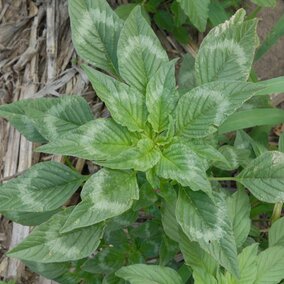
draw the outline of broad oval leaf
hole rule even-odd
[[[151,124],[154,130],[158,133],[168,128],[169,122],[169,116],[175,108],[178,100],[178,96],[175,91],[176,86],[175,75],[175,67],[176,59],[168,63],[164,63],[153,76],[150,80],[147,86],[146,93],[146,102],[147,108],[149,112],[148,120]]]
[[[97,119],[88,123],[87,123],[76,130],[76,131],[68,133],[55,141],[43,146],[37,148],[37,151],[47,153],[74,156],[90,160],[105,160],[116,157],[118,155],[122,152],[130,149],[136,145],[138,140],[136,135],[126,130],[128,129],[117,124],[111,119]]]
[[[202,159],[193,151],[186,145],[181,143],[174,143],[164,149],[161,155],[161,159],[155,167],[156,173],[161,177],[168,179],[176,180],[178,182],[183,186],[189,186],[193,191],[201,190],[207,192],[211,192],[211,186],[207,178],[206,173],[206,167],[203,159]]]
[[[215,277],[211,274],[210,274],[203,269],[199,268],[195,268],[193,272],[194,283],[197,284],[218,284],[218,283]]]
[[[116,272],[116,275],[121,278],[128,281],[132,284],[155,284],[159,283],[164,284],[181,284],[183,283],[181,278],[177,272],[171,268],[155,265],[137,264],[132,265],[123,267]]]
[[[284,246],[284,218],[282,217],[274,222],[271,227],[269,231],[269,247],[278,246]]]
[[[230,217],[232,224],[237,247],[241,247],[247,238],[250,231],[251,226],[250,213],[251,208],[249,198],[245,191],[238,190],[238,191],[231,195],[227,200],[229,217]]]
[[[235,241],[232,230],[232,225],[229,219],[228,214],[227,206],[223,198],[220,194],[213,194],[214,199],[212,200],[209,196],[202,192],[195,192],[183,189],[180,189],[176,209],[176,217],[179,224],[184,232],[191,241],[195,241],[221,265],[223,266],[234,275],[238,277],[239,275],[239,270],[237,258],[237,250]]]
[[[147,84],[152,76],[155,74],[163,62],[167,62],[168,58],[157,37],[147,22],[142,15],[140,7],[135,7],[127,19],[122,30],[118,45],[118,55],[119,71],[122,78],[130,85],[134,87],[142,93],[145,94]]]
[[[30,141],[38,143],[43,143],[47,140],[40,134],[35,125],[34,121],[30,118],[26,112],[29,108],[38,111],[45,112],[59,102],[59,99],[42,98],[40,99],[29,99],[18,101],[13,103],[0,106],[0,116],[8,119],[11,124],[24,136]]]
[[[24,241],[8,252],[8,256],[18,258],[22,260],[38,262],[42,263],[63,262],[71,260],[77,260],[89,256],[98,246],[102,237],[104,229],[104,224],[101,223],[68,233],[62,234],[59,232],[74,208],[70,207],[55,215],[51,219],[35,228],[29,236]]]
[[[79,187],[81,185],[85,178],[76,172],[64,165],[53,161],[45,162],[39,163],[30,168],[22,175],[0,186],[0,211],[38,212],[51,211],[60,207],[68,200]]]
[[[95,89],[96,93],[100,98],[106,105],[111,114],[112,118],[118,123],[122,125],[127,127],[131,131],[143,131],[147,118],[147,111],[145,101],[145,96],[139,92],[134,88],[129,87],[129,86],[106,75],[96,70],[85,65],[83,68],[92,84],[93,88]]]
[[[87,1],[89,0],[69,0],[69,12],[71,23],[72,37],[72,41],[79,56],[98,67],[106,71],[114,74],[118,74],[117,53],[117,49],[118,41],[123,24],[123,22],[111,8],[105,0]]]
[[[48,141],[52,141],[60,137],[66,133],[70,131],[74,131],[79,127],[92,120],[93,120],[93,116],[89,106],[85,99],[81,97],[77,96],[63,96],[56,99],[57,103],[45,111],[40,110],[28,107],[26,111],[26,115],[31,119],[32,119],[36,128],[43,137]]]
[[[200,138],[205,137],[217,131],[218,128],[225,120],[229,116],[242,106],[245,101],[252,97],[257,90],[259,90],[257,85],[252,83],[227,81],[228,82],[223,81],[221,82],[212,82],[193,89],[189,92],[180,98],[176,111],[177,121],[176,125],[177,129],[176,128],[177,135],[182,137],[187,140],[191,138]]]
[[[237,176],[237,180],[249,189],[252,194],[258,199],[262,201],[270,203],[283,202],[284,200],[284,153],[275,151],[268,151],[255,159]]]
[[[186,264],[191,267],[195,271],[197,267],[197,269],[201,269],[210,274],[213,275],[216,273],[218,267],[218,263],[204,250],[202,249],[198,243],[199,242],[192,241],[185,235],[181,229],[179,231],[179,245]]]
[[[284,251],[284,247],[280,246],[274,246],[276,247],[271,247],[267,249],[260,253],[257,259],[257,275],[254,284],[275,284],[279,283],[283,278],[284,280],[284,257],[283,259]]]
[[[209,8],[210,0],[177,0],[181,7],[185,13],[189,18],[191,22],[200,32],[204,32],[206,27],[209,10]]]
[[[256,243],[244,248],[240,254],[238,255],[238,259],[240,267],[240,277],[241,278],[237,279],[234,277],[235,282],[232,283],[241,284],[255,283],[256,276],[257,272],[257,268],[256,264],[257,262],[258,244]]]
[[[118,171],[106,169],[102,169],[90,178],[88,180],[84,186],[81,195],[82,201],[77,205],[70,215],[62,228],[61,232],[65,233],[76,229],[89,226],[119,215],[131,208],[133,201],[139,199],[139,190],[136,179],[135,172]]]
[[[257,23],[257,19],[249,20],[244,22],[245,11],[241,8],[230,20],[212,29],[203,41],[201,45],[195,61],[196,78],[199,85],[213,81],[227,80],[246,81],[248,78],[253,60],[258,41],[256,30]]]
[[[25,226],[35,226],[45,222],[52,216],[57,213],[60,209],[57,209],[57,210],[41,212],[32,212],[12,211],[4,211],[0,213],[6,218],[16,223],[18,223]]]

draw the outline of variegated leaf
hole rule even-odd
[[[56,105],[57,105],[60,100],[56,99],[44,98],[39,99],[31,99],[21,100],[13,103],[0,106],[0,116],[8,119],[11,124],[24,136],[30,141],[40,143],[48,141],[41,135],[37,129],[33,120],[29,117],[27,113],[26,113],[28,109],[44,112]]]
[[[147,111],[145,101],[145,96],[139,92],[137,90],[98,71],[85,65],[83,68],[92,84],[93,87],[97,94],[100,98],[106,105],[111,114],[112,118],[118,123],[122,125],[127,127],[131,131],[143,131],[147,118]]]
[[[239,270],[237,258],[237,249],[232,229],[232,225],[229,219],[228,214],[227,206],[223,197],[219,193],[215,193],[212,200],[209,196],[202,192],[195,192],[184,189],[180,189],[176,209],[176,217],[179,224],[184,232],[190,240],[198,242],[200,246],[220,264],[237,277],[239,276]]]
[[[22,175],[0,186],[0,193],[1,197],[0,202],[0,211],[40,212],[51,211],[60,207],[68,200],[79,187],[85,178],[76,172],[64,165],[56,162],[51,161],[49,162],[45,162],[39,163],[30,168]]]
[[[252,83],[238,82],[229,81],[225,82],[212,82],[193,89],[188,93],[182,96],[178,104],[176,111],[177,120],[176,127],[176,133],[187,140],[191,138],[201,138],[209,135],[217,131],[218,127],[224,122],[226,118],[240,108],[244,102],[253,96],[258,89],[258,87]]]
[[[70,131],[74,131],[75,130],[82,125],[94,119],[89,106],[86,100],[81,97],[77,96],[63,96],[56,99],[57,103],[45,111],[35,109],[28,107],[26,111],[26,115],[33,120],[35,127],[46,140],[51,141],[55,140]]]
[[[181,278],[177,272],[171,268],[155,265],[137,264],[133,264],[135,265],[131,265],[123,267],[116,272],[117,276],[126,280],[133,284],[149,283],[150,284],[158,283],[169,284],[181,284],[183,283]]]
[[[55,141],[43,146],[37,148],[37,151],[47,153],[75,156],[85,159],[98,161],[112,159],[117,156],[122,152],[131,149],[136,145],[138,140],[136,135],[126,130],[128,129],[117,124],[111,119],[97,119],[88,123],[87,123],[76,130],[76,131],[68,133]]]
[[[73,209],[73,207],[69,207],[54,216],[46,222],[36,227],[28,237],[21,243],[11,250],[9,251],[8,255],[22,260],[33,261],[42,263],[63,262],[84,258],[90,255],[98,246],[102,237],[104,229],[104,224],[101,223],[72,232],[61,235],[60,231]]]
[[[141,7],[135,7],[127,19],[122,30],[118,45],[118,54],[119,72],[123,79],[142,93],[145,94],[147,84],[152,76],[155,74],[163,62],[167,62],[168,58],[157,37],[141,13]]]
[[[82,201],[77,205],[68,218],[61,231],[65,233],[80,228],[87,227],[105,220],[119,215],[128,210],[132,206],[133,200],[137,200],[139,197],[139,191],[135,174],[134,172],[121,171],[117,171],[106,169],[102,169],[93,175],[86,183],[83,188],[81,195]]]
[[[189,186],[193,191],[201,190],[207,192],[211,192],[211,186],[207,178],[206,173],[206,163],[203,162],[206,161],[202,159],[193,151],[186,145],[181,143],[175,143],[170,145],[162,151],[161,158],[155,168],[157,175],[164,178],[169,179],[175,180],[184,186]]]
[[[196,78],[199,85],[213,81],[227,80],[246,81],[249,75],[254,56],[255,50],[258,44],[258,40],[256,31],[257,19],[255,19],[244,21],[245,11],[240,8],[230,20],[212,29],[203,41],[198,52],[195,63]]]
[[[117,51],[118,41],[123,24],[123,22],[111,8],[105,0],[97,0],[93,1],[83,0],[69,0],[69,13],[71,22],[72,40],[76,50],[78,52],[79,56],[98,67],[106,71],[114,74],[118,74]]]
[[[237,177],[237,180],[249,189],[252,194],[258,199],[265,202],[272,203],[280,202],[284,202],[284,153],[275,151],[268,151],[258,157],[250,163],[248,165]]]
[[[175,67],[176,59],[168,63],[165,63],[160,67],[156,73],[150,80],[147,86],[146,93],[146,102],[147,108],[149,112],[148,120],[151,124],[154,130],[158,133],[168,128],[169,122],[169,116],[175,108],[179,97],[178,96],[175,91],[176,86],[175,75]]]

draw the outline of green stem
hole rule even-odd
[[[211,180],[216,181],[238,181],[238,178],[234,177],[210,177],[207,179]]]
[[[278,202],[276,203],[275,203],[272,216],[271,219],[271,221],[272,223],[279,219],[281,217],[283,202]]]

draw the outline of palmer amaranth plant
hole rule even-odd
[[[245,20],[245,11],[241,9],[228,21],[212,29],[203,41],[189,73],[182,74],[183,80],[187,74],[193,84],[178,88],[175,77],[176,60],[170,60],[155,34],[141,13],[140,7],[134,8],[125,22],[118,17],[104,0],[69,0],[69,8],[74,46],[80,57],[100,70],[85,64],[83,68],[99,97],[108,108],[112,118],[94,118],[87,102],[80,96],[76,95],[20,101],[0,107],[0,113],[30,141],[46,144],[36,148],[38,152],[76,157],[92,161],[102,167],[93,175],[82,175],[69,166],[51,161],[37,163],[20,176],[0,186],[0,212],[9,219],[25,225],[37,226],[27,238],[9,252],[8,256],[20,259],[33,271],[62,283],[151,283],[170,284],[193,283],[217,283],[242,284],[279,283],[284,277],[284,219],[274,214],[275,221],[269,230],[268,243],[251,229],[251,208],[258,204],[273,203],[279,210],[284,200],[284,164],[283,139],[279,151],[270,151],[242,129],[262,124],[271,125],[284,120],[283,111],[274,109],[257,109],[254,102],[260,97],[283,88],[283,77],[257,83],[247,82],[258,41],[256,31],[257,19]],[[81,188],[81,201],[76,205],[66,207],[67,201]],[[236,135],[230,140],[223,134],[234,131]]]

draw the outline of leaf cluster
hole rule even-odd
[[[175,74],[176,59],[171,61],[139,8],[135,7],[125,21],[118,17],[105,0],[87,1],[69,0],[73,43],[78,53],[87,63],[82,66],[98,96],[105,104],[112,117],[94,119],[88,103],[77,95],[21,101],[0,107],[0,114],[31,141],[45,144],[36,149],[40,152],[87,159],[100,166],[100,170],[89,176],[78,173],[71,167],[55,162],[43,162],[33,166],[22,175],[0,187],[0,212],[8,218],[22,224],[36,226],[28,238],[10,251],[9,256],[19,258],[32,270],[61,283],[161,283],[165,284],[196,283],[277,283],[284,278],[283,218],[276,221],[269,231],[269,243],[266,247],[256,242],[251,224],[251,201],[280,204],[284,201],[284,160],[282,135],[279,151],[270,151],[252,135],[241,130],[250,127],[234,118],[235,113],[243,115],[253,99],[283,88],[283,78],[257,83],[247,82],[258,41],[256,33],[257,19],[246,20],[244,10],[238,10],[231,19],[211,30],[202,43],[196,58],[186,58],[184,62],[190,62],[191,68],[183,64],[177,84]],[[65,206],[69,199],[80,189],[80,202],[73,206]],[[221,134],[236,130],[233,142]],[[231,191],[226,181],[235,182],[238,190]],[[278,119],[283,122],[283,111],[279,110]],[[176,259],[181,254],[182,261]]]

